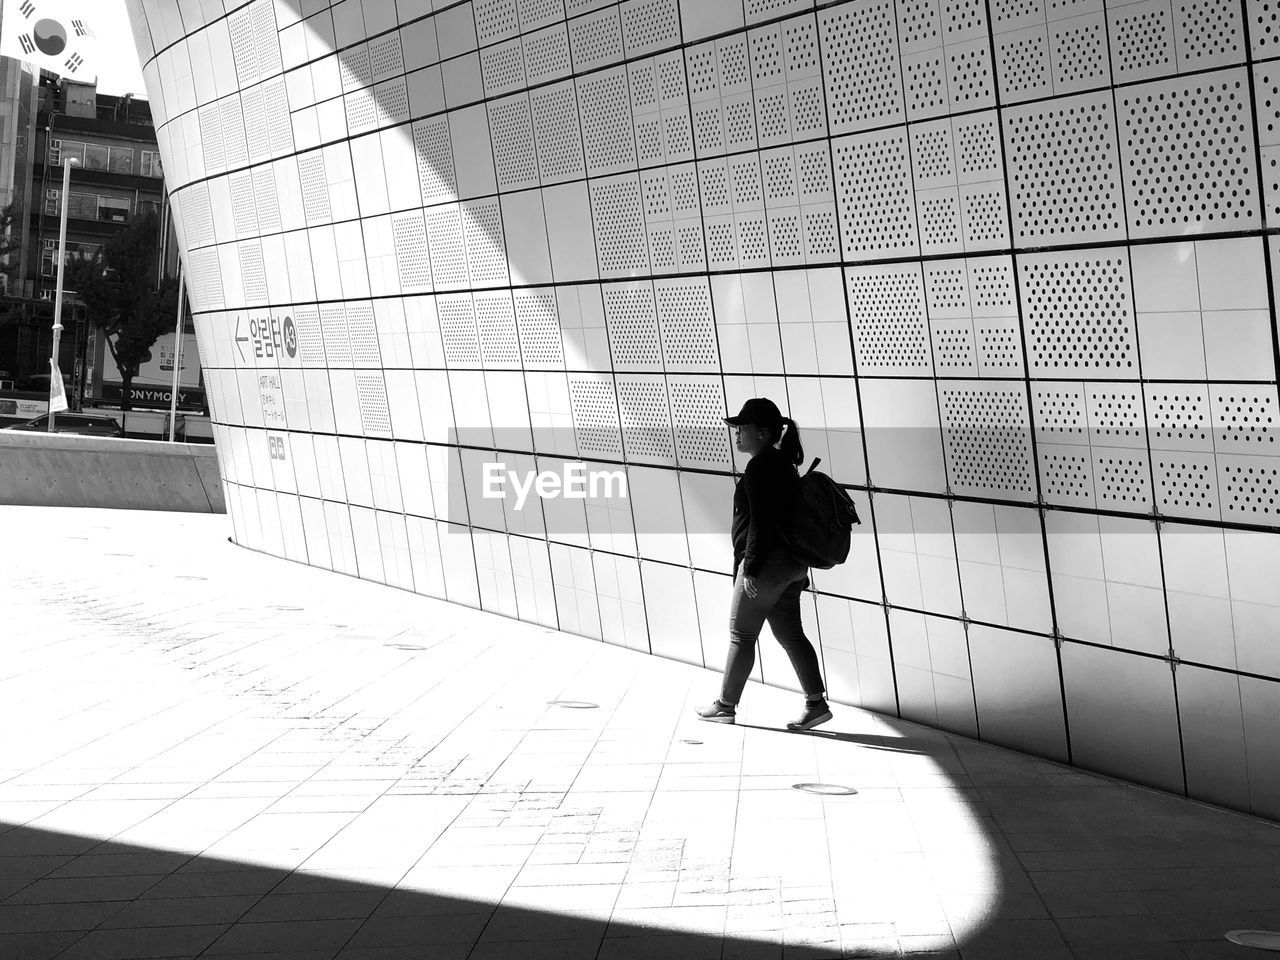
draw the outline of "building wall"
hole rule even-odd
[[[234,538],[246,547],[713,668],[723,664],[731,563],[727,532],[736,461],[720,419],[749,396],[770,395],[799,422],[808,453],[852,490],[865,518],[848,564],[815,574],[803,608],[834,698],[1242,809],[1280,817],[1280,609],[1274,241],[1263,230],[1279,212],[1280,80],[1273,0],[1204,3],[1013,0],[550,0],[361,0],[186,4],[132,0],[131,10],[191,282]],[[580,459],[627,469],[629,500],[543,500],[528,512],[477,495],[480,463],[536,460],[541,469]],[[759,676],[794,688],[786,660],[766,638]]]

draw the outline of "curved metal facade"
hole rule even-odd
[[[853,490],[866,520],[847,565],[815,575],[805,608],[835,698],[1242,809],[1280,817],[1280,478],[1272,219],[1280,215],[1280,46],[1275,3],[1069,0],[473,0],[185,0],[132,0],[131,10],[178,222],[236,542],[261,551],[713,668],[724,662],[733,454],[720,418],[750,396],[771,395],[799,421],[808,453]],[[628,496],[490,498],[480,479],[486,462],[517,470],[625,472]],[[765,640],[759,669],[767,683],[794,684],[785,658]]]

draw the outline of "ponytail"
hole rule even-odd
[[[793,419],[784,417],[782,421],[785,428],[782,433],[779,441],[779,448],[786,462],[797,467],[804,462],[804,453],[799,434],[798,427]]]

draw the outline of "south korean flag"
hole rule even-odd
[[[54,73],[75,78],[93,75],[92,62],[96,56],[96,38],[83,13],[93,5],[87,0],[3,0],[3,18],[0,22],[0,55],[22,60]]]

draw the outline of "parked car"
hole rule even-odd
[[[82,413],[64,413],[56,414],[53,432],[105,437],[124,437],[124,432],[118,421],[109,415]],[[45,414],[23,423],[4,428],[10,430],[36,432],[48,432],[49,415]]]

